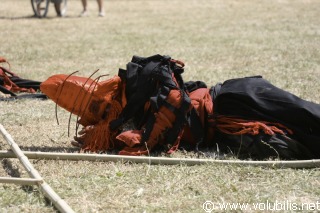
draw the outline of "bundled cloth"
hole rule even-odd
[[[14,73],[10,71],[10,65],[8,61],[4,58],[0,56],[0,65],[1,63],[5,63],[7,64],[9,68],[6,68],[2,66],[0,66],[0,91],[3,95],[4,94],[1,98],[0,96],[0,101],[5,101],[18,99],[25,98],[34,98],[47,99],[46,95],[38,93],[35,92],[40,89],[40,86],[41,82],[27,79],[20,78],[19,76]],[[17,95],[17,93],[25,93],[23,94]]]
[[[52,76],[40,85],[40,89],[58,105],[81,118],[76,121],[84,127],[79,134],[75,136],[75,140],[83,151],[102,152],[117,150],[120,155],[146,155],[153,150],[161,149],[171,153],[180,147],[196,150],[206,147],[219,147],[219,151],[226,153],[230,152],[235,153],[239,157],[250,157],[256,159],[275,157],[286,159],[303,159],[320,158],[320,105],[303,100],[292,94],[277,88],[260,76],[232,79],[209,88],[205,83],[200,81],[184,82],[182,76],[184,69],[184,63],[169,56],[156,55],[148,57],[134,56],[124,69],[119,69],[118,75],[105,81],[98,82],[99,77],[95,79],[60,74]]]

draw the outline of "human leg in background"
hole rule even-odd
[[[103,0],[97,0],[98,5],[99,9],[99,15],[100,17],[104,17],[105,15],[103,4]]]
[[[65,11],[62,11],[61,8],[62,0],[52,0],[52,1],[54,4],[55,9],[57,14],[57,16],[61,17],[65,15],[65,13],[64,15]]]
[[[103,4],[103,0],[97,0],[99,12],[99,14],[97,14],[101,17],[104,17],[105,15]],[[86,16],[88,15],[87,6],[87,0],[80,0],[82,1],[83,9],[82,14],[81,12],[80,16]]]
[[[82,2],[83,10],[80,15],[81,16],[87,16],[87,0],[81,0]]]

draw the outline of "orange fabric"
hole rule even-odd
[[[186,143],[192,145],[196,145],[196,141],[191,131],[191,129],[189,125],[187,125],[184,127],[184,131],[181,139]]]
[[[264,131],[264,133],[269,135],[273,135],[276,133],[282,134],[284,135],[285,134],[283,130],[286,130],[289,134],[293,134],[292,130],[291,130],[283,125],[282,124],[263,121],[250,121],[242,119],[229,117],[225,116],[218,116],[216,120],[216,127],[222,132],[228,134],[237,135],[248,134],[255,135],[259,134],[260,131]]]
[[[0,67],[0,77],[4,78],[3,79],[4,84],[3,86],[8,90],[14,92],[20,92],[35,93],[36,91],[32,88],[22,88],[18,86],[12,81],[8,75],[8,74],[12,77],[18,77],[17,75],[5,68],[4,67]],[[10,70],[10,65],[8,61],[5,58],[1,57],[0,58],[0,63],[7,63]]]
[[[118,117],[126,103],[125,97],[120,77],[116,76],[110,79],[98,83],[97,81],[83,77],[75,76],[69,76],[62,74],[52,76],[42,83],[40,86],[41,91],[60,106],[80,117],[79,123],[84,126],[94,125],[94,127],[87,130],[81,138],[83,139],[82,151],[98,152],[105,151],[112,149],[116,146],[115,139],[117,132],[110,130],[109,125],[110,122]]]
[[[184,62],[183,62],[179,60],[171,59],[170,61],[179,65],[183,68],[185,66]]]
[[[178,136],[172,147],[171,147],[167,153],[170,154],[171,154],[176,151],[179,147],[182,136],[184,132],[184,130],[182,130]]]
[[[0,77],[4,78],[3,79],[4,84],[3,86],[8,90],[14,92],[20,92],[35,93],[36,91],[32,88],[22,88],[18,86],[12,81],[11,80],[4,70],[6,70],[2,67],[0,67]],[[12,76],[17,76],[13,74]]]
[[[155,113],[156,120],[155,122],[148,141],[146,141],[147,145],[147,148],[144,142],[140,141],[139,146],[135,147],[129,147],[131,148],[126,147],[118,153],[121,155],[144,155],[149,154],[147,150],[151,150],[161,139],[161,135],[167,128],[171,128],[173,123],[175,119],[175,115],[168,109],[167,108],[162,106],[159,111],[159,112]],[[124,140],[126,141],[132,141],[132,135],[123,135],[123,137],[125,136],[130,137]]]
[[[94,80],[83,77],[75,76],[68,76],[63,74],[59,74],[50,77],[40,85],[40,90],[44,93],[51,99],[63,108],[81,117],[79,123],[84,126],[91,125],[98,123],[101,119],[102,115],[104,114],[108,104],[121,93],[121,81],[120,77],[116,76],[112,78],[98,83]],[[121,102],[124,100],[118,100]]]
[[[134,147],[128,147],[128,146],[123,148],[118,154],[121,155],[141,156],[142,155],[147,155],[151,154],[149,153],[153,146],[149,146],[151,145],[147,143],[147,146],[144,144]],[[180,144],[181,138],[182,133],[183,135],[183,131],[181,131],[179,135],[173,145],[168,151],[168,152],[166,153],[171,154],[177,150]],[[154,145],[156,145],[155,143]]]
[[[126,147],[118,153],[121,155],[146,155],[148,154],[148,150],[150,151],[156,144],[160,143],[162,139],[162,135],[167,129],[172,128],[172,126],[176,118],[176,116],[174,113],[164,106],[161,106],[159,110],[159,111],[154,113],[155,117],[155,121],[154,126],[150,134],[148,141],[146,141],[146,145],[142,140],[139,145],[134,147]],[[175,89],[171,90],[167,98],[167,102],[171,104],[173,106],[179,108],[181,104],[182,98],[180,90],[173,90]],[[125,139],[125,141],[133,141],[132,136],[134,135],[127,134],[129,135],[124,135],[130,137]],[[176,149],[179,144],[179,141],[176,140],[175,144],[176,148],[172,148],[172,151]]]
[[[126,83],[124,82],[122,82],[122,88],[121,92],[122,90],[121,97],[121,105],[123,109],[126,105],[127,103],[127,101],[125,92],[126,90],[125,91],[126,85]]]
[[[208,118],[213,117],[213,102],[211,97],[209,93],[209,89],[205,88],[200,88],[193,91],[189,94],[189,96],[191,100],[192,106],[196,111],[200,119],[203,129],[205,126],[205,122],[209,122],[205,133],[206,135],[206,142],[210,142],[213,138],[214,134],[214,126],[211,124],[213,120]],[[186,126],[184,130],[184,134],[182,136],[182,140],[192,145],[195,145],[197,141],[196,141],[191,132],[190,126]]]
[[[81,150],[85,151],[98,152],[105,151],[113,149],[116,145],[115,143],[115,139],[117,132],[113,131],[110,130],[109,125],[110,121],[111,121],[117,118],[121,112],[122,108],[120,103],[118,101],[114,100],[110,102],[110,108],[108,112],[107,116],[104,120],[100,120],[100,122],[94,126],[95,127],[85,133],[84,143]]]
[[[164,106],[161,106],[159,110],[159,111],[154,113],[156,119],[155,120],[154,126],[150,134],[149,140],[147,142],[149,151],[150,150],[158,143],[158,142],[161,138],[162,134],[164,133],[166,129],[171,129],[176,118],[176,116],[174,113]],[[171,89],[167,98],[167,102],[173,106],[177,108],[179,108],[181,104],[182,100],[181,91],[172,89],[172,91]]]
[[[207,119],[206,115],[212,115],[213,113],[213,104],[212,99],[209,93],[209,89],[205,88],[200,88],[190,93],[189,96],[191,100],[192,105],[196,110],[200,118],[202,124],[204,127],[205,120]]]
[[[121,155],[127,155],[136,156],[147,155],[149,154],[148,149],[144,146],[140,146],[138,147],[126,147],[121,150],[118,154]]]
[[[116,138],[116,139],[121,141],[127,145],[127,146],[132,147],[136,145],[140,144],[141,139],[142,135],[142,131],[140,130],[130,130],[120,133]]]

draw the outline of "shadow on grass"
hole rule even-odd
[[[21,175],[18,168],[15,168],[12,163],[9,159],[3,159],[1,163],[3,168],[9,176],[14,177],[20,177]]]
[[[46,152],[50,152],[67,153],[74,153],[74,152],[78,153],[80,149],[76,147],[51,147],[35,146],[27,147],[29,146],[20,146],[21,150],[26,151],[35,151]]]
[[[15,20],[24,19],[28,19],[37,18],[37,17],[33,15],[29,16],[31,15],[27,16],[23,16],[15,17],[10,17],[0,16],[0,19],[7,20]]]
[[[21,174],[18,168],[14,166],[11,160],[7,159],[3,159],[1,163],[3,168],[10,177],[19,178],[21,177]],[[36,191],[33,186],[29,185],[23,185],[22,184],[21,189],[27,193],[34,193]]]
[[[7,159],[3,159],[1,162],[3,168],[10,177],[19,178],[21,178],[21,174],[19,170],[20,169],[15,166],[14,166],[11,160]],[[33,194],[33,196],[41,198],[43,197],[38,187],[31,185],[21,185],[20,188],[22,190],[26,193],[29,194]],[[53,203],[47,198],[45,197],[43,198],[46,206],[51,207],[55,207],[51,204]]]
[[[69,15],[61,17],[57,16],[50,16],[42,17],[40,18],[34,15],[28,15],[30,16],[26,16],[12,17],[0,16],[0,20],[12,20],[29,19],[36,19],[43,20],[60,19],[65,19],[78,18],[82,18],[78,16],[67,16]]]

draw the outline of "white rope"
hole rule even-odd
[[[0,183],[18,184],[21,185],[36,185],[42,183],[43,181],[42,179],[26,178],[22,178],[6,177],[0,177]]]
[[[158,157],[136,156],[124,156],[118,155],[98,154],[76,153],[68,153],[46,152],[39,152],[25,151],[23,152],[28,158],[33,159],[60,160],[70,160],[77,161],[81,160],[86,161],[100,161],[123,162],[143,163],[150,164],[158,164],[165,165],[184,164],[190,166],[194,165],[207,164],[225,164],[229,165],[250,166],[256,166],[278,168],[316,168],[320,167],[320,159],[306,160],[297,160],[285,161],[279,160],[271,161],[255,161],[233,160],[206,159],[186,158],[178,158]],[[13,158],[16,156],[10,151],[0,151],[0,158]]]
[[[4,127],[0,124],[0,130],[5,140],[7,141],[16,157],[20,160],[21,163],[27,171],[30,176],[31,177],[35,179],[42,179],[42,178],[38,172],[32,165],[16,143],[15,143],[10,134],[6,131]],[[72,213],[74,212],[68,204],[56,194],[52,188],[44,181],[41,181],[39,185],[41,190],[47,198],[51,200],[53,204],[60,212],[65,213]]]

